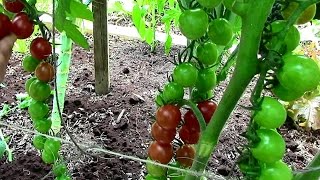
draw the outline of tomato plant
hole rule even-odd
[[[21,0],[2,0],[4,6],[6,10],[7,10],[13,13],[17,13],[21,12],[24,8],[25,7],[23,3],[22,4]]]
[[[52,81],[54,77],[54,68],[50,63],[46,62],[43,62],[41,63],[37,66],[35,70],[35,74],[38,80],[42,81],[47,83],[48,82]]]
[[[193,146],[191,145],[185,145],[181,146],[177,151],[176,154],[176,158],[177,160],[182,166],[186,167],[190,167],[192,165],[194,157],[195,157],[195,150]]]
[[[34,100],[39,101],[44,101],[48,99],[51,93],[51,89],[50,85],[37,79],[32,82],[29,87],[29,94]]]
[[[18,39],[25,39],[30,37],[34,31],[34,24],[29,18],[27,14],[23,12],[18,12],[20,13],[16,14],[12,21],[12,32],[16,35]]]
[[[156,120],[159,126],[160,126],[165,129],[169,130],[176,129],[181,120],[181,113],[179,109],[179,107],[172,105],[167,105],[160,107],[157,111],[156,116]]]
[[[201,37],[206,33],[208,24],[208,16],[204,10],[197,8],[198,9],[193,9],[187,10],[182,13],[179,18],[179,26],[180,30],[184,36],[185,36],[189,39],[193,40],[197,39]]]
[[[34,39],[33,39],[30,45],[30,52],[33,57],[39,60],[42,60],[47,58],[51,55],[52,51],[52,47],[49,41],[46,39],[42,37],[38,37]]]
[[[200,62],[206,65],[213,65],[218,59],[218,50],[217,45],[210,41],[199,45],[196,50],[197,56]]]
[[[196,87],[198,91],[202,92],[206,92],[212,90],[215,86],[217,81],[216,76],[216,74],[214,70],[210,68],[205,68],[207,69],[200,69],[198,75],[198,76],[195,87]]]
[[[43,150],[44,148],[44,144],[47,138],[41,135],[37,135],[33,137],[33,141],[32,141],[35,148],[39,150]]]
[[[0,39],[1,39],[6,36],[10,34],[11,32],[11,28],[12,24],[8,16],[2,13],[0,13]]]
[[[182,100],[184,95],[184,91],[183,87],[179,84],[175,82],[169,82],[169,83],[165,85],[162,96],[164,101],[167,102],[173,102],[177,101]]]
[[[297,92],[293,89],[294,90],[290,90],[284,87],[280,84],[279,84],[274,87],[273,87],[272,91],[274,94],[275,95],[281,100],[286,101],[293,101],[301,97],[302,95],[303,97],[304,92]]]
[[[211,41],[214,43],[218,45],[226,46],[232,40],[233,36],[233,30],[232,26],[229,22],[229,21],[223,18],[219,18],[217,19],[216,19],[211,22],[210,23],[208,29],[208,35]]]
[[[28,72],[34,72],[37,66],[39,65],[40,61],[36,59],[31,56],[27,56],[23,59],[22,63],[23,69]]]
[[[35,119],[33,120],[34,126],[34,127],[38,132],[42,133],[46,134],[44,133],[48,133],[51,128],[52,123],[51,120],[45,119],[46,118],[42,119]]]
[[[36,119],[41,119],[45,117],[49,112],[49,108],[47,104],[40,101],[33,101],[28,108],[28,112],[31,117],[31,118]]]
[[[213,8],[219,5],[223,0],[197,0],[198,3],[202,6],[208,8]]]
[[[185,87],[189,87],[194,86],[197,80],[198,76],[198,70],[195,66],[190,63],[183,63],[181,64],[180,64],[174,69],[173,76],[174,81],[181,85],[181,86]]]
[[[176,132],[175,129],[170,130],[172,129],[167,130],[163,128],[156,122],[154,123],[153,124],[151,130],[152,136],[156,141],[162,144],[170,144],[171,142],[175,137]]]
[[[153,141],[149,147],[148,152],[148,156],[154,161],[156,161],[163,164],[168,164],[172,158],[173,156],[173,148],[171,144],[161,144],[156,141]]]
[[[57,154],[61,147],[61,142],[57,140],[50,138],[46,140],[44,146],[44,150],[48,152],[50,152],[56,154]]]

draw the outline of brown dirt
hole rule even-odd
[[[166,75],[172,71],[173,67],[168,60],[173,58],[173,54],[177,52],[181,47],[173,47],[172,55],[164,56],[164,50],[160,48],[154,53],[149,53],[149,47],[141,42],[112,36],[110,40],[111,89],[109,95],[99,96],[94,93],[93,52],[84,50],[78,47],[74,47],[72,64],[65,106],[63,115],[69,130],[78,142],[99,146],[112,151],[145,159],[148,145],[152,140],[150,134],[150,127],[156,108],[153,100],[157,92],[157,87],[162,85],[166,80]],[[146,173],[143,163],[106,154],[97,159],[83,155],[73,146],[65,144],[62,149],[62,153],[74,179],[141,179]],[[41,162],[38,153],[31,144],[32,135],[21,131],[2,127],[6,136],[11,137],[9,145],[14,151],[14,162],[10,163],[3,159],[0,163],[0,179],[40,179],[48,174],[50,168]],[[237,150],[245,141],[239,134],[244,132],[249,119],[249,113],[239,105],[249,106],[248,98],[253,85],[250,85],[231,117],[221,136],[220,142],[209,163],[208,170],[226,177],[230,172],[238,156]],[[280,131],[287,142],[287,151],[284,160],[296,169],[302,169],[312,158],[319,148],[320,140],[320,132],[305,132],[287,123]],[[15,54],[10,62],[4,88],[0,88],[0,108],[6,103],[13,107],[17,105],[15,94],[24,92],[24,83],[30,76],[21,70],[21,55]],[[15,109],[2,122],[17,126],[22,126],[28,129],[33,129],[30,120],[25,110]],[[226,86],[225,81],[215,91],[215,99],[218,103]],[[65,130],[62,130],[62,137],[70,142],[70,137],[67,136]],[[115,121],[124,109],[124,113],[119,122]],[[235,178],[239,176],[237,171],[232,174]],[[52,180],[52,175],[47,177]],[[89,38],[91,44],[93,39]]]

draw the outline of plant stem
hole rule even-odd
[[[193,171],[203,172],[212,152],[217,144],[220,134],[224,127],[231,113],[251,80],[257,72],[258,66],[258,60],[257,56],[262,32],[267,18],[271,11],[272,6],[276,0],[267,0],[263,1],[249,0],[247,8],[247,13],[242,16],[242,29],[241,34],[242,34],[240,42],[238,56],[237,55],[235,70],[232,78],[226,90],[218,107],[206,129],[202,134],[196,151],[196,158],[191,169]],[[199,178],[192,175],[187,175],[185,180],[194,180]]]
[[[182,100],[181,104],[184,105],[186,105],[190,107],[197,119],[199,123],[201,132],[204,132],[206,128],[206,123],[204,118],[200,110],[199,109],[196,104],[191,101],[187,100]]]

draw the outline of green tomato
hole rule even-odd
[[[210,90],[206,92],[200,92],[198,89],[194,88],[193,87],[191,94],[191,98],[193,102],[201,102],[209,99],[213,97],[213,92],[214,91]]]
[[[182,13],[179,18],[179,27],[182,34],[186,37],[191,40],[195,40],[200,38],[205,35],[206,32],[208,27],[208,16],[205,11],[199,8],[195,9],[189,10],[187,10]]]
[[[153,163],[148,163],[147,161],[146,166],[146,167],[148,174],[149,174],[154,177],[157,177],[166,176],[167,170],[167,168],[166,168],[152,164]],[[148,159],[146,160],[151,160],[148,156]]]
[[[44,148],[45,151],[50,152],[55,154],[58,153],[59,149],[60,151],[61,146],[61,142],[57,140],[53,139],[49,138],[51,139],[48,139],[45,141]]]
[[[309,91],[314,89],[319,85],[320,81],[320,69],[316,62],[312,59],[304,56],[291,54],[286,54],[288,55],[283,56],[283,65],[276,74],[279,81],[281,85],[285,88],[290,90],[294,90],[296,92],[304,92]]]
[[[198,3],[202,6],[206,8],[213,8],[219,5],[222,1],[223,0],[197,0]]]
[[[47,104],[42,102],[36,101],[34,101],[28,108],[29,115],[34,119],[41,119],[45,117],[49,112],[49,108]]]
[[[197,56],[200,62],[206,65],[212,65],[217,62],[219,52],[218,51],[217,45],[211,42],[206,42],[206,43],[199,45],[196,50],[197,52]]]
[[[285,146],[286,148],[285,142],[281,135],[274,130],[266,129],[260,129],[256,131],[258,136],[260,140],[255,146],[251,148],[252,155],[258,160],[265,163],[273,163],[280,160],[284,156],[285,150]]]
[[[316,3],[310,5],[299,17],[296,22],[296,24],[304,24],[309,22],[315,17],[316,13]],[[286,6],[282,12],[282,15],[284,19],[288,20],[292,15],[298,7],[300,5],[296,2],[290,2],[290,3],[287,7]]]
[[[219,19],[214,19],[209,25],[208,31],[208,35],[212,42],[218,45],[220,45],[225,46],[229,44],[233,37],[233,28],[229,21],[223,18],[217,18]]]
[[[199,90],[197,91],[203,92],[207,92],[215,87],[217,80],[215,71],[211,68],[207,68],[205,69],[200,69],[198,74],[198,78],[195,86]]]
[[[36,149],[40,150],[44,149],[44,144],[47,139],[45,136],[39,135],[35,135],[37,136],[34,136],[33,140],[33,144]]]
[[[285,163],[281,161],[277,161],[277,162],[270,164],[266,164],[266,166],[261,169],[261,173],[259,178],[257,179],[260,180],[292,180],[293,176],[292,171]]]
[[[50,128],[51,130],[52,121],[47,119],[36,119],[33,121],[34,127],[38,132],[39,132],[44,134],[49,132]]]
[[[150,175],[152,174],[147,174],[147,177],[146,175],[145,180],[167,180],[167,178],[165,176],[157,177]]]
[[[2,140],[0,140],[0,158],[2,158],[6,150],[6,143]]]
[[[175,82],[169,82],[164,88],[162,94],[163,100],[167,103],[175,102],[183,99],[184,94],[184,90],[182,86],[179,84]]]
[[[51,89],[49,84],[41,81],[39,80],[34,80],[30,85],[29,89],[29,93],[30,97],[37,101],[44,101],[46,100],[50,97],[51,93]]]
[[[31,84],[36,80],[38,79],[36,77],[33,77],[29,78],[26,82],[25,86],[25,90],[29,95],[29,89]]]
[[[195,85],[198,77],[198,70],[195,66],[190,63],[182,63],[175,67],[173,74],[173,77],[174,81],[184,87],[191,87]]]
[[[63,175],[56,177],[55,180],[71,180],[73,179],[69,176],[71,175],[64,174]]]
[[[285,88],[279,84],[275,86],[272,90],[273,94],[279,98],[280,100],[288,102],[296,100],[304,95],[304,92],[297,92],[293,90],[290,90]]]
[[[296,49],[300,42],[300,34],[298,30],[295,26],[291,26],[288,32],[285,37],[284,42],[282,39],[281,43],[285,44],[286,50],[283,52],[280,53],[290,52]],[[272,23],[271,26],[272,33],[279,33],[282,31],[283,31],[287,24],[287,21],[281,20],[279,20]],[[267,46],[269,49],[273,49],[277,44],[279,41],[277,35],[273,36],[271,40],[267,45]]]
[[[58,154],[55,154],[51,152],[48,152],[44,150],[41,152],[41,156],[44,163],[45,162],[47,164],[53,164],[58,158]]]
[[[59,164],[54,164],[53,169],[53,174],[56,176],[61,176],[65,174],[66,174],[66,173],[68,169],[66,165],[67,164],[61,163],[57,163]]]
[[[261,101],[260,103],[261,105],[259,110],[254,111],[254,118],[253,118],[256,123],[261,126],[269,129],[273,129],[278,128],[283,125],[286,119],[287,115],[286,109],[284,107],[279,101],[273,98],[269,97],[264,97],[259,101]]]
[[[28,72],[34,72],[37,66],[39,65],[40,61],[36,59],[31,56],[28,56],[24,58],[22,62],[23,69]]]

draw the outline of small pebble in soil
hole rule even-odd
[[[125,74],[129,74],[130,72],[131,71],[127,68],[125,68],[121,71]]]

